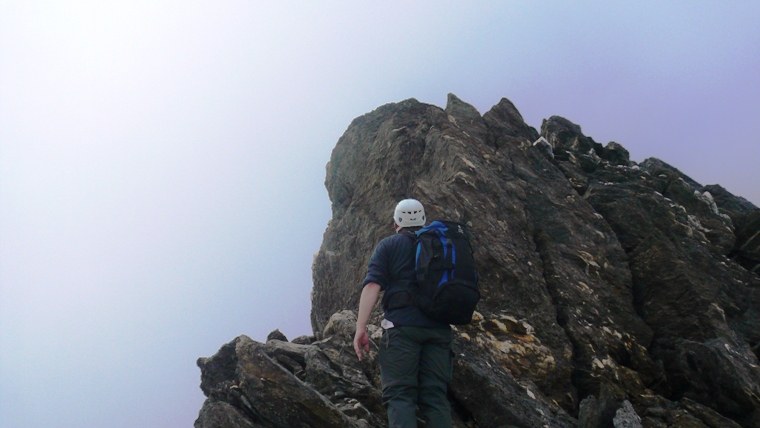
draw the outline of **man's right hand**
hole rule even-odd
[[[372,310],[377,300],[381,287],[379,284],[371,282],[364,286],[360,298],[358,316],[357,314],[356,332],[353,344],[359,361],[363,360],[361,351],[362,347],[369,354],[369,337],[366,330],[366,326]]]
[[[365,328],[359,329],[358,327],[353,341],[355,351],[360,362],[362,359],[362,347],[369,354],[369,337]]]

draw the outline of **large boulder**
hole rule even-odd
[[[278,358],[277,353],[267,354],[265,346],[245,336],[241,336],[224,346],[212,357],[198,359],[198,365],[201,369],[201,388],[209,399],[205,404],[195,428],[216,426],[214,421],[227,419],[232,424],[247,426],[238,422],[245,415],[253,426],[278,427],[356,427],[363,426],[348,416],[326,397],[315,389],[306,385],[290,369],[298,368],[298,362],[290,357],[286,360]],[[304,352],[313,351],[319,356],[319,352],[315,347]]]

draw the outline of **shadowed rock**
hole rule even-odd
[[[280,329],[275,329],[274,331],[270,332],[266,339],[267,341],[274,340],[288,342],[287,338],[283,333],[278,330]]]

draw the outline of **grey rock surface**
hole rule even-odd
[[[194,425],[195,428],[215,428],[219,427],[232,428],[263,428],[264,426],[254,422],[241,410],[234,406],[224,401],[219,401],[208,398],[205,402]]]
[[[213,426],[212,420],[228,421],[229,426],[353,426],[384,427],[387,423],[382,405],[375,344],[360,364],[351,346],[362,278],[376,243],[393,232],[390,213],[398,200],[412,196],[424,203],[429,217],[461,221],[469,226],[479,271],[482,299],[471,324],[456,328],[454,375],[450,390],[455,427],[634,427],[760,427],[760,277],[760,208],[716,185],[703,186],[672,166],[654,157],[636,165],[621,144],[600,145],[569,120],[554,115],[543,122],[540,132],[526,124],[512,102],[503,99],[484,115],[450,93],[445,109],[412,100],[385,105],[354,120],[339,140],[327,166],[326,183],[334,212],[313,265],[312,320],[313,337],[300,337],[291,342],[279,337],[261,344],[240,336],[212,357],[199,359],[206,401],[195,427]],[[381,309],[374,308],[369,333],[379,339]]]
[[[620,408],[616,411],[616,415],[613,419],[613,424],[614,428],[643,428],[640,417],[638,415],[632,405],[628,400],[625,400]]]

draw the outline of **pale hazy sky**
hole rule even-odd
[[[512,100],[531,126],[540,127],[541,119],[557,114],[576,122],[598,142],[619,141],[637,162],[655,155],[704,184],[718,183],[760,205],[760,25],[760,2],[649,2],[647,7],[603,2],[401,2],[120,1],[0,1],[0,424],[3,428],[96,427],[191,427],[203,400],[195,361],[242,333],[261,341],[277,327],[290,338],[309,333],[311,263],[331,213],[323,181],[331,150],[352,119],[384,104],[412,97],[443,107],[449,91],[485,112],[503,96]]]

